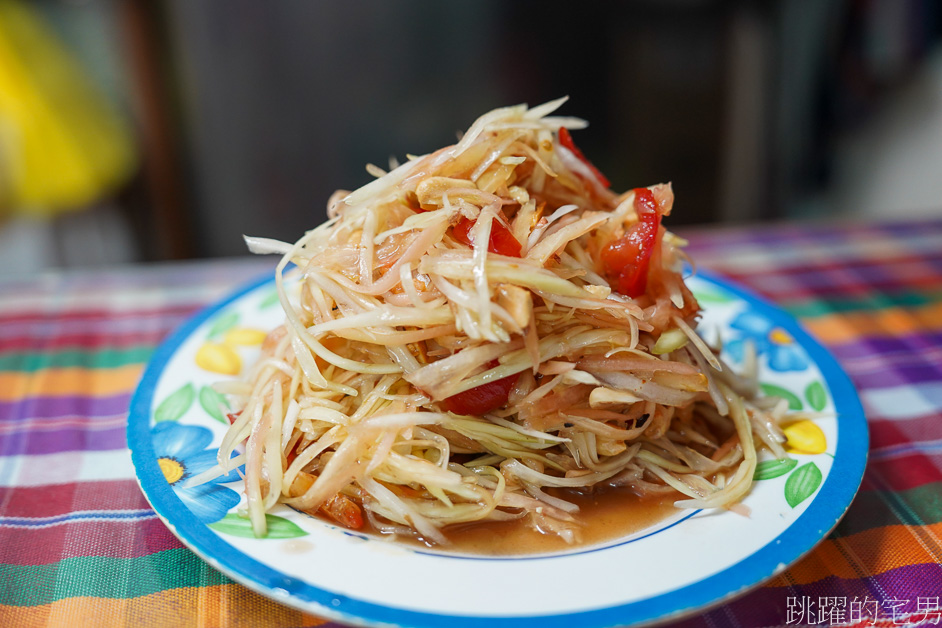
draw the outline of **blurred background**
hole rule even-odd
[[[942,214],[942,4],[931,0],[661,0],[554,2],[324,1],[178,0],[0,0],[0,274],[24,274],[46,269],[244,254],[243,233],[293,240],[324,219],[327,199],[336,188],[353,189],[371,180],[363,166],[447,146],[480,114],[494,107],[523,102],[535,105],[568,93],[564,113],[589,119],[591,126],[574,137],[583,150],[610,178],[616,190],[672,180],[677,196],[672,226],[768,221],[897,219]]]

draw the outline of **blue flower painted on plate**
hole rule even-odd
[[[806,370],[809,366],[809,361],[804,351],[787,331],[775,325],[768,319],[751,310],[746,310],[738,315],[729,325],[733,329],[742,332],[742,336],[725,343],[724,348],[734,360],[742,361],[744,353],[744,344],[747,339],[754,342],[757,353],[767,355],[770,369],[780,372]]]
[[[216,465],[217,449],[207,449],[212,440],[212,432],[204,427],[188,426],[173,422],[159,422],[150,430],[159,467],[175,493],[187,507],[201,522],[206,524],[218,521],[233,507],[239,503],[240,497],[237,492],[219,484],[238,480],[239,476],[236,470],[199,486],[185,487],[186,480]]]

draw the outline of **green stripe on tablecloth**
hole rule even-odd
[[[898,307],[916,307],[936,302],[942,299],[942,292],[913,292],[907,291],[895,294],[875,293],[864,297],[832,298],[817,297],[812,301],[802,301],[785,304],[783,307],[792,315],[799,318],[811,318],[836,313],[864,310],[874,310]]]
[[[942,482],[934,482],[903,491],[861,491],[856,497],[847,515],[832,533],[831,537],[844,537],[869,529],[894,525],[929,525],[942,522]]]
[[[9,371],[32,372],[48,368],[84,367],[89,368],[112,368],[147,362],[154,350],[152,344],[121,349],[83,350],[71,349],[48,352],[17,352],[0,355],[0,371]]]
[[[111,598],[129,598],[147,595],[173,588],[220,585],[232,582],[200,559],[187,548],[175,548],[136,558],[84,557],[65,559],[57,563],[37,566],[0,565],[0,605],[31,606],[46,604],[65,598],[84,596]]]

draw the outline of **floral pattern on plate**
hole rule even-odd
[[[216,463],[218,448],[208,448],[213,438],[212,432],[204,427],[182,425],[172,421],[157,422],[151,431],[156,459],[161,471],[175,493],[191,512],[203,523],[213,523],[223,518],[229,510],[239,503],[240,495],[234,490],[219,484],[240,480],[237,470],[195,487],[186,486],[187,480],[213,467]]]
[[[269,515],[270,535],[256,540],[242,512],[241,480],[231,473],[194,490],[185,480],[211,465],[228,424],[226,400],[212,389],[213,382],[233,377],[254,362],[262,332],[284,321],[270,280],[260,280],[187,322],[156,353],[132,402],[127,438],[141,486],[157,512],[175,534],[218,569],[255,590],[306,611],[357,624],[384,625],[531,628],[552,624],[587,628],[675,619],[760,584],[809,551],[838,522],[860,484],[867,452],[866,421],[852,385],[835,361],[787,314],[720,280],[699,276],[688,283],[705,307],[700,327],[709,342],[724,341],[724,360],[738,368],[746,341],[756,346],[761,386],[766,393],[782,397],[797,414],[785,427],[787,459],[760,457],[752,492],[744,498],[751,515],[694,511],[630,539],[556,554],[497,557],[418,552],[408,547],[351,534],[305,514],[277,505]],[[547,573],[596,573],[594,578],[565,580],[565,592],[543,576]],[[619,566],[644,563],[644,577],[634,577]],[[460,596],[442,573],[462,573]],[[494,586],[494,574],[513,586]]]

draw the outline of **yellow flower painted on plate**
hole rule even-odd
[[[768,337],[771,342],[777,345],[790,345],[794,343],[794,340],[790,334],[785,330],[779,327],[775,327],[769,332]]]
[[[205,370],[221,374],[231,375],[235,375],[239,373],[241,369],[241,360],[237,353],[228,345],[208,342],[202,345],[197,352],[195,359],[196,365]]]
[[[181,479],[184,473],[184,467],[175,459],[167,457],[162,457],[158,459],[158,465],[169,484],[173,484]]]
[[[241,345],[248,346],[261,344],[267,335],[265,331],[251,328],[233,328],[226,333],[224,339],[224,343],[230,345]]]
[[[813,422],[805,419],[788,424],[783,427],[783,431],[786,437],[785,450],[790,453],[804,454],[808,455],[824,453],[827,448],[826,438],[820,427]]]

